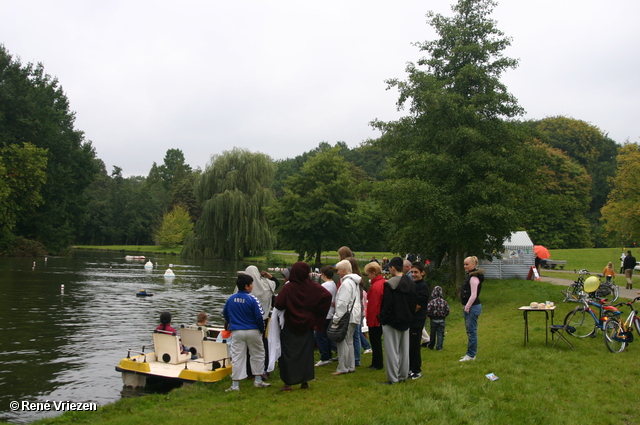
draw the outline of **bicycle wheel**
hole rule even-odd
[[[618,299],[619,295],[619,288],[615,283],[611,283],[611,289],[612,293],[611,300],[612,303],[616,301]]]
[[[612,353],[617,353],[621,352],[625,349],[627,344],[624,340],[622,327],[618,321],[610,319],[611,320],[606,321],[604,329],[604,340],[607,347]]]
[[[596,330],[595,323],[590,313],[588,312],[582,307],[577,307],[566,315],[564,322],[565,326],[572,326],[575,330],[567,332],[574,336],[583,338],[592,335]]]

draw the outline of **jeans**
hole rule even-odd
[[[320,353],[320,360],[325,361],[331,360],[332,346],[331,341],[326,337],[326,332],[331,323],[332,319],[326,319],[324,325],[324,333],[315,332],[315,336],[318,349]]]
[[[438,350],[442,350],[443,346],[443,342],[445,333],[445,319],[435,319],[431,318],[430,321],[431,339],[428,346],[432,350],[434,347]]]
[[[362,329],[360,329],[360,334],[361,346],[364,350],[368,350],[371,349],[371,345],[370,345],[369,341],[362,331]]]
[[[361,341],[360,336],[362,332],[361,331],[361,324],[358,324],[355,329],[354,333],[353,334],[353,344],[355,360],[355,366],[360,366],[361,345]]]
[[[469,312],[470,313],[464,312],[465,325],[466,327],[466,332],[468,336],[468,347],[466,355],[470,357],[475,357],[477,353],[477,336],[478,318],[482,311],[482,304],[472,305]]]

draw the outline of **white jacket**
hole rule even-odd
[[[340,319],[351,307],[353,305],[351,312],[350,323],[360,324],[362,314],[361,291],[359,285],[363,278],[355,274],[348,274],[343,277],[341,281],[341,285],[338,290],[335,299],[335,312],[332,320],[336,325]]]

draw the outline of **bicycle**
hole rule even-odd
[[[638,315],[639,311],[634,308],[633,303],[636,301],[640,300],[640,296],[630,301],[617,304],[616,307],[626,305],[631,308],[630,314],[624,322],[612,321],[605,324],[604,335],[605,344],[611,353],[618,353],[624,351],[628,345],[634,341],[633,332],[634,326],[638,335],[640,336],[640,318]]]
[[[600,299],[600,304],[589,298],[584,293],[576,302],[583,304],[575,308],[565,316],[564,323],[568,330],[567,332],[573,336],[584,338],[590,336],[595,338],[598,328],[604,332],[606,321],[617,321],[617,317],[622,313],[616,307],[609,305],[605,305],[607,299]],[[599,314],[596,315],[592,307],[597,308]]]
[[[578,279],[563,292],[565,296],[564,302],[568,301],[573,302],[578,302],[584,292],[584,282],[587,277],[591,276],[590,272],[585,269],[581,269],[578,273]],[[595,291],[588,293],[588,297],[595,299],[602,299],[612,294],[611,302],[615,302],[619,296],[619,287],[612,282],[602,281],[603,275],[597,274],[597,277],[600,283],[598,287]]]

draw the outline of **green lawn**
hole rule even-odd
[[[479,326],[479,350],[477,360],[463,363],[457,360],[465,353],[466,341],[460,303],[449,299],[453,311],[448,319],[444,350],[440,352],[423,349],[423,378],[392,386],[379,385],[386,380],[384,371],[369,371],[370,355],[362,355],[362,366],[353,374],[332,377],[335,366],[316,367],[316,378],[307,392],[296,388],[290,394],[276,391],[282,384],[276,371],[271,378],[272,388],[256,389],[243,380],[240,393],[224,393],[230,382],[228,378],[219,383],[190,385],[166,394],[124,399],[93,412],[67,413],[61,417],[37,422],[51,424],[74,423],[141,424],[190,423],[248,424],[253,423],[338,424],[552,424],[640,424],[640,414],[637,409],[640,401],[640,340],[623,353],[613,355],[607,351],[600,332],[596,338],[572,339],[578,350],[574,351],[560,341],[557,347],[546,346],[544,314],[530,314],[530,343],[523,347],[523,315],[517,308],[533,301],[555,301],[558,305],[554,321],[559,322],[575,305],[562,303],[561,287],[543,282],[514,280],[498,281],[485,281],[482,294],[483,308]],[[500,378],[492,382],[484,376],[492,372]]]

